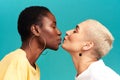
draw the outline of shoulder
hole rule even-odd
[[[20,49],[16,49],[15,51],[11,52],[8,54],[1,60],[0,65],[1,66],[5,65],[8,66],[13,65],[11,66],[23,65],[28,62],[27,61],[26,55],[24,51]]]
[[[92,78],[96,79],[97,80],[111,80],[115,79],[116,80],[120,80],[120,76],[114,71],[109,67],[104,64],[103,60],[100,60],[96,62],[91,65],[91,70],[90,68]]]
[[[1,70],[0,74],[0,80],[1,80],[1,78],[5,78],[4,77],[8,79],[6,80],[10,79],[8,80],[13,80],[13,78],[17,80],[19,76],[24,76],[26,78],[27,73],[28,63],[27,59],[24,53],[23,51],[22,53],[22,51],[18,49],[10,53],[3,58],[0,63],[0,72]]]

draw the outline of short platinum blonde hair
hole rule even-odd
[[[83,25],[84,25],[88,27],[87,30],[89,30],[85,33],[87,33],[88,40],[92,40],[94,42],[95,46],[94,48],[95,52],[95,53],[100,54],[100,57],[102,57],[106,55],[111,49],[113,44],[114,38],[108,29],[102,24],[98,21],[97,20],[89,19],[87,21],[86,19],[83,23],[82,21]]]

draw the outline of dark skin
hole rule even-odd
[[[36,61],[44,50],[48,48],[53,50],[57,50],[59,46],[60,42],[61,44],[61,39],[60,35],[61,37],[61,32],[57,29],[56,24],[56,20],[54,16],[50,13],[48,13],[48,16],[43,18],[43,26],[41,27],[38,25],[32,25],[31,28],[32,35],[31,36],[28,40],[22,43],[21,49],[22,49],[26,52],[26,56],[31,65],[35,68],[36,68],[35,63]]]

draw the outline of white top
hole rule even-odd
[[[97,61],[91,64],[88,68],[89,69],[87,69],[79,75],[76,77],[75,76],[75,80],[120,80],[120,76],[110,68],[105,65],[103,61],[104,60],[101,60]]]

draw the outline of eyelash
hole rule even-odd
[[[76,33],[76,30],[74,30],[73,33]]]
[[[56,28],[56,26],[53,26],[53,28]]]

